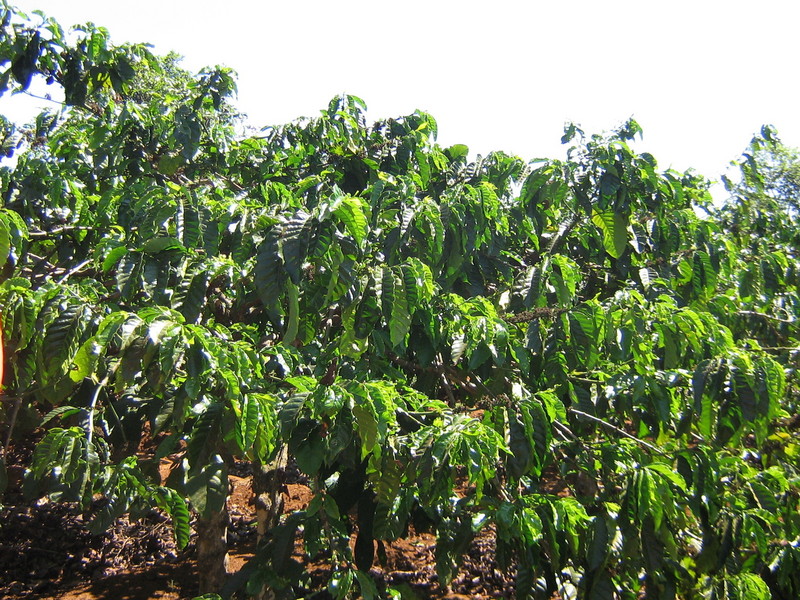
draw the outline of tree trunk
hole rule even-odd
[[[283,510],[283,500],[282,489],[285,483],[285,470],[288,460],[287,446],[282,446],[273,462],[266,464],[256,463],[254,467],[252,484],[255,501],[258,541],[261,542],[271,528],[277,525]],[[254,600],[272,600],[275,596],[269,588],[265,587],[259,593],[253,596]]]
[[[273,461],[267,464],[256,463],[254,467],[253,484],[257,522],[258,541],[260,542],[269,530],[278,523],[283,507],[283,500],[282,489],[285,482],[285,470],[288,460],[287,446],[283,446]]]
[[[221,590],[226,578],[228,563],[227,530],[229,523],[229,516],[226,502],[220,511],[213,513],[207,517],[198,519],[197,526],[197,562],[198,562],[200,594],[211,593],[217,593]]]

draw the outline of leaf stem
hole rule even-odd
[[[762,318],[786,324],[795,324],[798,322],[797,319],[784,319],[770,315],[754,311],[743,310],[735,313],[740,316],[753,316]]]
[[[63,226],[47,231],[31,231],[27,233],[30,238],[48,238],[52,236],[74,231],[88,231],[96,229],[90,226],[81,226],[76,225],[72,226]]]
[[[574,441],[578,440],[577,436],[567,427],[563,424],[558,421],[552,421],[552,425],[554,430],[558,431],[559,434],[567,440],[571,439]]]
[[[81,262],[64,273],[58,281],[57,284],[62,284],[71,276],[75,274],[93,261],[90,258]]]
[[[86,452],[85,454],[86,466],[81,487],[81,497],[83,497],[88,483],[89,477],[93,436],[95,407],[99,398],[100,391],[108,384],[108,373],[98,384],[91,398],[89,408],[86,442]]]
[[[630,434],[622,429],[617,427],[609,422],[577,409],[570,408],[568,412],[595,422],[627,438],[632,440],[653,451],[666,457],[668,454],[659,448],[639,438]]]

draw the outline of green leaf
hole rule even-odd
[[[378,424],[373,413],[366,407],[361,405],[357,405],[352,408],[352,413],[356,420],[358,427],[358,431],[361,442],[361,453],[362,459],[372,452],[375,447],[378,436]]]
[[[181,155],[188,161],[192,160],[199,148],[200,142],[202,135],[202,126],[199,116],[190,106],[185,105],[179,107],[175,114],[175,126],[173,133],[175,140],[181,147]]]
[[[700,297],[706,297],[712,293],[716,287],[717,275],[711,263],[709,255],[701,250],[694,253],[692,265],[692,285],[695,294]]]
[[[720,392],[721,378],[721,366],[719,362],[714,360],[700,362],[693,375],[692,384],[694,399],[694,411],[699,414],[699,433],[707,440],[711,440],[715,418],[714,401]]]
[[[242,399],[241,416],[238,423],[239,429],[240,448],[245,453],[249,452],[255,442],[256,436],[261,418],[261,408],[258,399],[252,396],[245,394]]]
[[[289,345],[293,343],[297,337],[299,328],[300,317],[299,298],[299,292],[298,288],[291,280],[287,285],[288,307],[288,314],[286,324],[286,328],[283,339],[284,344]]]
[[[392,310],[389,323],[390,329],[390,337],[392,345],[396,347],[405,345],[405,340],[411,328],[411,316],[409,312],[405,296],[404,294],[399,294],[395,296],[395,300],[392,306]]]
[[[757,481],[750,481],[748,485],[759,507],[771,513],[776,514],[779,510],[778,500],[773,492],[765,485]]]
[[[327,588],[328,593],[336,600],[343,600],[348,597],[353,584],[353,571],[348,569],[342,571],[334,572],[329,580]]]
[[[594,526],[592,534],[591,543],[587,549],[587,566],[590,571],[594,571],[604,566],[611,552],[611,537],[607,521],[602,514],[594,517]]]
[[[288,438],[294,428],[300,412],[305,404],[309,396],[307,391],[291,395],[284,403],[279,411],[278,418],[283,436]]]
[[[600,193],[605,196],[612,196],[616,194],[621,185],[621,181],[617,171],[613,166],[609,166],[600,178]]]
[[[412,313],[416,310],[418,306],[424,280],[418,279],[416,270],[417,264],[402,264],[400,268],[408,309]]]
[[[204,519],[222,510],[228,494],[228,481],[227,468],[219,454],[213,454],[208,462],[190,472],[186,487],[187,494],[190,498],[194,507]]]
[[[102,265],[102,269],[104,273],[110,272],[119,261],[124,256],[128,253],[128,247],[124,246],[118,246],[109,251],[109,252],[104,259]]]
[[[119,311],[109,314],[101,322],[95,335],[84,342],[75,354],[73,361],[73,367],[70,371],[70,378],[77,383],[94,374],[101,357],[105,355],[112,337],[117,334],[123,324],[129,316],[126,312]],[[96,375],[95,380],[99,381],[101,377]]]
[[[508,433],[509,439],[508,443],[511,454],[508,462],[510,474],[517,479],[528,473],[534,462],[533,450],[531,442],[528,437],[524,424],[515,413],[509,411],[508,416]]]
[[[320,436],[320,432],[315,423],[311,421],[302,422],[294,429],[292,438],[290,441],[290,450],[294,455],[297,464],[301,471],[310,476],[316,475],[319,471],[325,457],[326,450],[325,445]]]
[[[671,466],[664,463],[650,463],[646,468],[657,473],[662,477],[674,485],[683,492],[687,492],[686,482],[682,476],[674,470]]]
[[[118,263],[116,278],[116,286],[120,293],[121,298],[126,299],[130,298],[137,287],[137,278],[141,270],[143,254],[139,252],[128,252],[121,257]]]
[[[176,289],[172,299],[172,307],[176,310],[178,310],[187,322],[192,323],[196,321],[200,315],[203,305],[205,304],[208,287],[209,275],[207,270],[199,268],[189,271]]]
[[[53,322],[47,327],[41,347],[40,360],[40,369],[46,381],[51,382],[56,378],[68,372],[73,358],[78,349],[81,336],[87,324],[88,319],[83,306],[75,304],[67,304],[60,312]]]
[[[463,144],[455,144],[445,149],[445,152],[449,157],[452,161],[456,161],[467,158],[469,150],[468,146]]]
[[[550,454],[550,446],[552,439],[552,432],[551,425],[543,406],[539,401],[533,400],[524,402],[522,406],[526,429],[534,443],[534,454],[536,461],[536,467],[533,473],[537,476],[540,475]]]
[[[360,302],[356,308],[353,317],[353,332],[356,338],[365,338],[374,331],[381,317],[381,310],[374,285],[374,281],[370,278],[364,291]]]
[[[724,583],[728,593],[726,597],[732,600],[770,600],[773,595],[766,583],[759,575],[752,573],[739,573],[725,578]]]
[[[738,361],[734,361],[735,366],[732,373],[733,377],[734,389],[742,412],[742,416],[745,420],[753,422],[757,416],[764,416],[757,414],[757,408],[756,395],[752,385],[751,378],[743,369],[745,365]]]
[[[604,570],[594,576],[591,585],[585,600],[614,600],[618,597],[617,590],[611,575],[608,571]]]
[[[202,241],[203,235],[203,225],[200,213],[195,206],[185,204],[183,218],[183,229],[178,236],[185,248],[195,248]]]
[[[9,224],[5,214],[0,213],[0,270],[4,267],[9,258],[11,247],[11,240]]]
[[[395,274],[395,269],[388,267],[384,267],[383,272],[381,290],[381,297],[384,313],[389,315],[388,322],[391,342],[394,347],[404,345],[406,337],[410,330],[411,320],[404,283],[402,279]]]
[[[189,544],[191,531],[190,526],[190,516],[188,508],[185,501],[175,490],[161,486],[158,490],[166,510],[172,519],[173,525],[173,529],[177,545],[179,549],[183,549]]]
[[[571,306],[574,304],[577,286],[581,278],[580,270],[577,265],[573,261],[566,257],[561,255],[552,255],[552,274],[549,280],[555,285],[558,297],[559,304],[563,306]]]
[[[471,520],[463,517],[460,519],[452,518],[444,520],[437,529],[437,541],[435,550],[436,562],[436,572],[439,578],[445,585],[449,584],[455,574],[469,543],[472,539]]]
[[[628,218],[621,214],[610,210],[600,211],[596,209],[592,213],[592,222],[599,228],[603,235],[603,244],[605,249],[608,254],[615,258],[619,258],[625,250],[628,240]]]
[[[592,304],[585,304],[571,311],[568,316],[573,351],[582,362],[584,370],[589,370],[593,369],[599,357],[599,340],[603,338],[603,326],[601,309],[597,306]]]
[[[84,409],[82,409],[67,405],[63,405],[58,407],[57,407],[47,413],[42,419],[40,423],[40,427],[44,425],[54,418],[59,417],[65,419],[76,414],[79,414]]]
[[[283,268],[283,262],[280,252],[277,228],[272,228],[259,248],[254,273],[254,281],[259,297],[267,308],[275,306],[283,293],[287,279],[287,273]]]
[[[376,470],[371,478],[375,487],[376,494],[376,498],[379,504],[387,508],[392,507],[400,492],[403,479],[403,468],[398,458],[390,453],[386,453],[381,459],[380,470]],[[385,538],[389,532],[381,530],[379,534],[379,529],[376,524],[376,531],[375,535],[379,538]]]
[[[650,515],[651,511],[659,506],[660,499],[654,497],[654,490],[652,482],[652,478],[648,472],[644,470],[638,470],[634,478],[636,506],[637,506],[637,515],[640,522]]]
[[[195,421],[187,447],[187,456],[190,468],[190,474],[197,469],[202,469],[215,454],[215,449],[218,442],[219,428],[222,418],[223,406],[222,402],[213,402],[207,406],[205,410]]]
[[[143,244],[140,250],[149,254],[156,254],[167,251],[178,250],[184,251],[186,250],[180,240],[174,237],[156,237],[149,240]]]
[[[347,196],[342,198],[334,212],[343,222],[348,233],[355,239],[357,243],[360,247],[368,232],[368,221],[364,211],[364,205],[363,201],[355,197]]]
[[[283,226],[279,241],[280,253],[287,273],[292,283],[299,286],[302,276],[302,267],[306,257],[311,234],[312,221],[309,214],[301,209],[289,220]]]
[[[355,573],[359,586],[361,597],[365,600],[377,600],[381,597],[374,581],[370,575],[361,571],[356,571]]]

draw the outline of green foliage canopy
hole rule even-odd
[[[796,412],[798,343],[797,157],[766,127],[742,162],[743,180],[724,207],[713,206],[705,179],[691,172],[660,171],[655,159],[632,148],[641,129],[633,119],[607,135],[588,136],[573,124],[565,129],[566,159],[526,162],[498,151],[471,161],[466,146],[439,147],[436,121],[424,111],[368,124],[362,99],[337,96],[319,116],[241,136],[230,98],[237,88],[229,69],[210,69],[195,76],[181,70],[175,57],[155,57],[143,46],[112,46],[104,29],[86,26],[68,34],[44,16],[38,24],[5,6],[0,41],[0,92],[21,91],[40,75],[63,87],[67,107],[20,128],[3,120],[3,151],[17,162],[0,167],[0,304],[8,365],[5,389],[25,422],[45,428],[26,478],[26,492],[87,503],[98,493],[109,501],[90,526],[100,531],[121,514],[158,505],[172,514],[179,543],[189,540],[189,504],[202,515],[220,510],[227,492],[227,470],[233,458],[267,463],[285,446],[316,494],[309,508],[285,518],[255,559],[250,589],[266,584],[289,595],[304,573],[290,553],[299,530],[308,556],[331,550],[333,597],[396,595],[368,575],[381,543],[403,536],[410,522],[437,532],[437,571],[442,582],[450,581],[471,538],[484,527],[494,526],[500,565],[516,571],[518,597],[636,598],[797,596],[800,590]],[[183,460],[165,485],[156,477],[158,459],[177,451]],[[142,437],[160,441],[153,459],[135,455]]]

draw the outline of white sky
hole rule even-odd
[[[315,116],[337,92],[355,93],[367,102],[371,119],[406,115],[419,107],[438,119],[440,144],[466,143],[475,154],[499,149],[525,157],[564,157],[560,139],[565,121],[576,121],[589,133],[610,129],[632,115],[644,127],[644,142],[637,147],[655,154],[661,168],[690,168],[716,179],[765,122],[775,125],[786,144],[800,147],[800,104],[797,66],[800,55],[800,3],[795,0],[726,1],[708,0],[527,0],[458,0],[281,0],[138,0],[134,3],[109,0],[11,0],[22,11],[41,9],[65,26],[91,21],[108,29],[114,42],[150,42],[159,54],[174,50],[185,56],[184,66],[191,70],[222,63],[239,73],[239,105],[254,126],[283,123],[300,116]],[[11,105],[31,99],[1,97],[0,113],[11,114]]]

